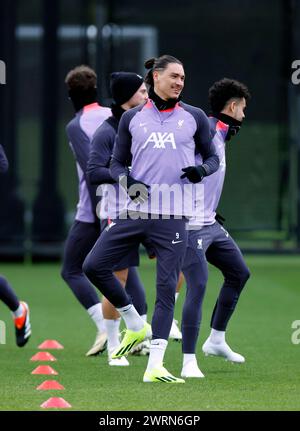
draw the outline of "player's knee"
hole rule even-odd
[[[248,268],[246,266],[241,269],[240,269],[236,275],[232,281],[231,279],[231,283],[240,294],[250,276],[250,272]]]
[[[83,263],[82,268],[82,269],[84,273],[89,279],[93,278],[93,277],[95,273],[95,267],[93,264],[92,260],[91,260],[88,255]]]
[[[250,273],[249,269],[245,266],[243,269],[243,270],[240,271],[239,276],[240,285],[243,287],[246,283],[247,281],[250,277]]]
[[[82,269],[81,267],[75,268],[77,267],[73,267],[71,268],[64,264],[61,270],[61,277],[62,277],[64,281],[68,283],[77,278],[82,276]]]
[[[224,280],[226,285],[233,288],[234,289],[239,293],[241,292],[250,276],[250,272],[249,270],[246,266],[242,266],[244,267],[238,269],[233,273],[226,274]]]
[[[67,283],[69,279],[69,272],[68,270],[64,265],[61,270],[61,276],[63,279],[63,281],[64,279]]]
[[[186,280],[187,294],[191,297],[197,297],[201,295],[202,294],[204,294],[208,280],[208,277],[204,276],[199,276],[195,277],[188,277]]]
[[[83,273],[89,278],[89,280],[93,282],[96,278],[98,280],[100,279],[104,279],[111,276],[112,274],[112,270],[111,270],[97,261],[97,263],[91,256],[87,256],[82,266]]]
[[[198,280],[198,281],[195,285],[197,289],[197,293],[199,294],[203,292],[204,293],[205,291],[208,280],[209,279],[204,278],[200,280]]]

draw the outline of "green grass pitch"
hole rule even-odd
[[[86,358],[85,353],[93,342],[96,332],[95,327],[59,276],[60,266],[55,264],[33,265],[6,264],[1,266],[0,272],[6,276],[15,288],[19,296],[30,304],[33,334],[27,346],[22,349],[16,348],[10,311],[0,303],[0,319],[6,323],[8,343],[0,345],[0,410],[41,410],[39,406],[51,396],[63,396],[72,406],[73,410],[147,410],[197,411],[206,410],[300,410],[300,344],[292,344],[292,322],[300,319],[300,256],[248,256],[246,259],[252,275],[243,293],[228,330],[227,339],[231,347],[246,356],[246,363],[241,365],[228,363],[221,358],[203,357],[201,346],[209,331],[210,316],[222,279],[218,271],[210,266],[210,277],[204,304],[203,319],[198,346],[198,358],[200,367],[206,379],[187,379],[185,385],[146,384],[141,381],[148,359],[144,357],[129,357],[130,367],[108,367],[106,354],[93,358]],[[60,374],[54,378],[66,387],[65,391],[36,391],[36,387],[49,377],[31,375],[31,371],[40,363],[30,362],[31,356],[38,352],[37,346],[46,339],[56,339],[65,346],[64,350],[49,351],[59,360],[51,364]],[[150,317],[154,302],[155,263],[142,257],[141,274],[146,287]],[[170,341],[165,358],[165,365],[174,375],[179,375],[181,368],[181,344]],[[176,306],[176,318],[180,319],[184,288]]]

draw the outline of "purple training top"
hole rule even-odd
[[[212,144],[212,138],[208,119],[204,112],[200,109],[181,102],[177,103],[174,108],[163,111],[159,111],[151,99],[148,102],[123,114],[119,126],[113,153],[111,165],[111,176],[117,180],[119,176],[126,174],[126,166],[132,155],[131,171],[130,176],[150,186],[150,197],[144,204],[138,205],[128,199],[128,209],[153,214],[179,215],[188,216],[194,216],[193,185],[185,178],[181,180],[182,168],[189,166],[196,166],[195,153],[201,153],[206,174],[209,175],[216,171],[219,165],[219,161]]]
[[[73,151],[76,163],[79,181],[79,201],[77,205],[76,220],[83,222],[92,223],[96,221],[95,211],[97,202],[96,199],[96,188],[91,186],[90,182],[86,179],[86,172],[90,149],[90,145],[93,135],[102,122],[111,115],[111,109],[101,106],[97,103],[92,103],[76,113],[75,117],[68,123],[66,130],[70,145]]]
[[[226,169],[225,146],[225,140],[228,129],[228,125],[215,118],[211,117],[209,120],[212,127],[216,132],[213,139],[213,142],[220,161],[219,169],[211,176],[203,178],[202,183],[204,187],[203,216],[200,223],[200,218],[194,218],[190,219],[188,224],[190,229],[194,229],[198,226],[199,228],[205,226],[211,225],[215,223],[216,210],[221,196],[224,182]],[[197,164],[202,164],[202,159],[200,155],[196,155]]]
[[[102,197],[97,206],[97,216],[101,219],[116,219],[121,211],[126,209],[126,205],[128,196],[125,190],[111,177],[109,167],[115,139],[117,132],[119,121],[114,115],[105,120],[102,124],[96,131],[91,142],[91,147],[89,159],[87,167],[87,176],[91,184],[100,185],[97,190],[97,195]]]

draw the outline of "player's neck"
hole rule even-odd
[[[180,97],[178,98],[165,100],[163,99],[155,92],[153,87],[150,87],[149,92],[149,98],[152,100],[159,111],[170,109],[174,108],[176,104],[180,99]]]
[[[119,121],[122,115],[125,111],[121,106],[117,105],[114,103],[112,103],[111,108],[112,113],[115,118]]]
[[[219,112],[221,113],[213,113],[213,116],[224,123],[225,124],[229,126],[228,129],[225,140],[228,141],[230,140],[232,136],[236,135],[239,131],[242,124],[242,122],[238,120],[237,120],[229,115],[228,115],[223,112]]]
[[[74,108],[76,112],[80,111],[84,106],[97,102],[97,90],[96,88],[92,88],[83,92],[76,88],[74,89],[70,89],[69,92],[69,97],[71,100],[73,104]]]

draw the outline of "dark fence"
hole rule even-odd
[[[183,60],[186,73],[186,83],[183,97],[185,101],[208,110],[207,97],[208,89],[214,81],[223,77],[233,77],[246,83],[253,95],[247,109],[245,123],[238,137],[227,144],[227,175],[220,210],[226,219],[226,225],[248,248],[297,251],[300,240],[299,220],[298,125],[300,112],[298,99],[299,87],[291,82],[291,63],[297,58],[300,27],[299,2],[276,0],[185,0],[173,2],[153,0],[149,2],[131,1],[61,0],[22,2],[2,0],[0,20],[0,59],[6,63],[7,83],[0,86],[0,137],[10,160],[10,173],[0,181],[0,254],[2,258],[23,258],[26,252],[36,260],[60,256],[62,244],[76,207],[77,197],[77,181],[74,161],[66,140],[64,127],[73,115],[65,90],[64,78],[68,70],[78,64],[87,63],[96,68],[99,75],[98,86],[102,105],[109,104],[108,77],[112,70],[128,70],[143,73],[143,61],[150,56],[169,53]]]

